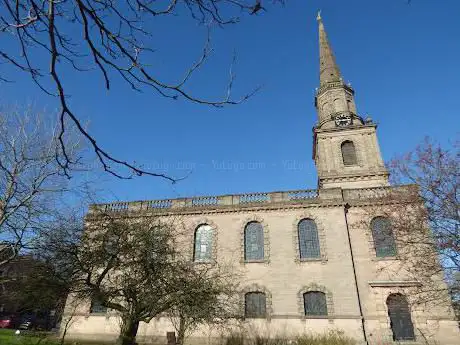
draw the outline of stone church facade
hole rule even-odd
[[[191,259],[196,261],[217,260],[231,261],[243,272],[241,304],[246,317],[245,324],[261,333],[276,335],[292,335],[308,332],[322,333],[332,329],[341,330],[361,343],[380,345],[396,343],[453,345],[460,344],[460,332],[450,305],[427,309],[411,305],[411,291],[424,282],[409,278],[400,272],[382,269],[387,261],[398,260],[396,243],[391,236],[382,237],[380,232],[391,227],[388,219],[366,213],[365,207],[390,190],[410,188],[415,186],[390,187],[378,143],[375,123],[358,115],[352,86],[344,82],[327,37],[322,20],[319,16],[320,64],[320,83],[315,99],[318,119],[313,132],[313,153],[318,175],[318,188],[314,190],[301,190],[132,202],[120,202],[92,206],[120,216],[153,215],[179,215],[185,219],[190,233],[192,252]],[[118,332],[118,320],[112,313],[89,303],[80,304],[78,313],[68,332],[70,337],[105,338],[115,337]],[[159,318],[139,327],[138,339],[162,336],[174,329],[166,319]],[[218,335],[215,330],[204,327],[194,333],[193,338],[203,344],[210,343]]]

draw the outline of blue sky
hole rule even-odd
[[[317,179],[312,156],[312,128],[317,118],[313,103],[314,90],[318,85],[318,40],[316,12],[321,7],[326,29],[344,78],[355,87],[358,111],[361,115],[370,114],[379,125],[378,134],[381,149],[385,160],[411,149],[427,135],[444,143],[458,134],[460,101],[460,0],[413,0],[409,6],[405,0],[357,0],[349,1],[327,0],[289,0],[285,7],[269,5],[269,11],[256,16],[247,16],[237,25],[214,29],[212,35],[214,51],[209,61],[189,86],[195,95],[216,96],[225,91],[225,83],[233,51],[237,52],[235,96],[262,84],[261,91],[245,103],[220,109],[189,103],[184,100],[167,100],[148,90],[138,94],[116,78],[110,93],[103,89],[103,81],[98,73],[68,74],[65,80],[72,94],[71,105],[80,117],[89,121],[89,128],[100,144],[119,158],[134,160],[154,169],[176,177],[187,176],[183,181],[173,185],[161,179],[146,177],[125,181],[103,175],[98,178],[98,187],[105,190],[100,197],[106,200],[133,200],[278,190],[315,188]],[[200,53],[205,37],[205,30],[183,15],[161,23],[151,43],[158,49],[151,63],[162,76],[173,79]],[[33,103],[38,108],[56,109],[55,100],[44,95],[27,78],[18,78],[15,84],[0,84],[0,98],[3,104]]]

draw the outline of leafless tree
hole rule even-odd
[[[52,217],[59,201],[65,193],[69,191],[70,183],[67,177],[62,174],[62,170],[56,162],[56,157],[63,157],[63,152],[60,143],[58,127],[53,125],[44,114],[37,114],[30,110],[19,111],[0,111],[0,240],[14,248],[15,255],[23,248],[27,246],[44,224]],[[67,156],[77,163],[81,162],[82,149],[70,130],[63,139],[67,148]],[[2,263],[12,259],[14,255],[3,258]]]
[[[241,316],[238,308],[240,295],[238,279],[238,274],[232,269],[231,265],[219,265],[213,261],[209,263],[199,263],[183,273],[180,280],[183,287],[177,296],[175,302],[167,312],[168,315],[177,332],[177,345],[183,345],[187,336],[200,326],[214,326],[225,327],[230,320],[238,320]]]
[[[200,23],[209,27],[213,25],[223,26],[237,23],[243,13],[256,14],[264,9],[261,0],[133,0],[123,1],[101,0],[97,1],[85,0],[0,0],[0,33],[7,43],[0,48],[0,60],[17,70],[26,73],[44,93],[57,98],[60,103],[60,127],[57,135],[63,155],[56,160],[67,175],[75,162],[63,138],[70,125],[76,126],[85,139],[93,149],[104,170],[120,178],[129,178],[135,175],[144,175],[158,176],[174,181],[171,177],[142,169],[138,165],[117,158],[100,146],[95,139],[82,124],[77,114],[73,112],[68,102],[67,86],[63,77],[64,70],[80,73],[97,71],[102,80],[102,86],[109,90],[114,77],[118,76],[134,90],[150,89],[162,96],[173,99],[183,98],[189,101],[218,107],[240,103],[252,95],[255,90],[237,98],[232,97],[234,74],[231,67],[227,87],[221,99],[206,99],[187,89],[188,82],[206,61],[211,52],[209,36],[200,55],[182,75],[174,81],[160,78],[157,71],[147,64],[150,55],[154,50],[150,40],[153,33],[152,24],[160,18],[188,14]],[[0,75],[0,80],[9,81],[8,75]],[[284,0],[272,0],[272,2],[284,2]]]
[[[460,219],[459,196],[460,187],[459,142],[455,143],[449,147],[444,148],[426,138],[414,151],[394,159],[388,164],[393,185],[413,184],[402,188],[387,189],[387,192],[374,200],[374,205],[365,207],[370,218],[376,215],[388,218],[391,222],[391,231],[385,235],[395,237],[397,260],[389,261],[381,267],[388,272],[395,272],[407,279],[420,282],[419,286],[414,289],[412,299],[414,304],[451,306],[451,298],[458,302],[460,289],[458,277],[460,270]],[[369,229],[369,222],[367,218],[363,223]]]
[[[413,207],[412,216],[412,224],[406,224],[404,233],[406,240],[423,247],[427,247],[439,255],[439,261],[434,264],[428,260],[411,268],[419,273],[425,272],[425,276],[430,273],[434,275],[443,273],[449,285],[450,293],[459,298],[460,288],[458,277],[460,269],[460,145],[458,140],[445,148],[427,138],[414,151],[392,160],[389,165],[394,183],[415,183],[419,189],[418,197],[422,203],[420,207]],[[431,230],[429,240],[417,236],[417,229],[427,228]],[[401,216],[400,223],[407,217]],[[442,272],[438,272],[441,264]],[[417,255],[423,256],[423,251]]]

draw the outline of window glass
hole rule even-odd
[[[195,234],[194,257],[194,261],[208,261],[212,259],[212,242],[213,232],[212,227],[206,224],[202,224],[196,229]]]
[[[312,316],[323,316],[327,315],[327,310],[326,295],[322,292],[316,291],[306,292],[303,296],[304,298],[304,307],[305,315],[307,316],[311,315]]]
[[[392,257],[396,256],[396,246],[394,238],[390,220],[384,217],[375,217],[371,223],[372,234],[377,257]]]
[[[406,299],[404,295],[398,294],[391,294],[387,299],[388,312],[390,319],[390,325],[392,330],[393,336],[393,341],[410,340],[415,340],[414,329],[408,304]]]
[[[310,219],[304,219],[299,222],[298,228],[300,259],[316,258],[320,258],[320,248],[317,227],[314,221]]]
[[[250,292],[245,294],[245,318],[266,318],[266,297],[264,293],[260,292]]]
[[[259,260],[264,260],[264,236],[262,224],[258,222],[251,222],[246,225],[244,233],[244,242],[245,246],[244,251],[246,261]]]

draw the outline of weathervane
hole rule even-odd
[[[316,20],[317,18],[317,21],[321,21],[322,19],[321,14],[321,10],[318,10],[317,16]]]

